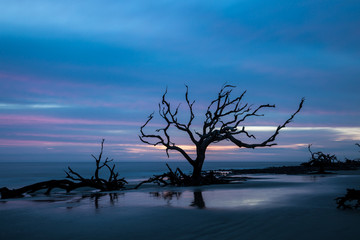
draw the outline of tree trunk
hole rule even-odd
[[[194,164],[193,168],[192,178],[194,185],[201,185],[201,173],[203,165],[205,158],[205,151],[199,151],[198,149],[197,153],[197,157],[195,161],[195,166]]]

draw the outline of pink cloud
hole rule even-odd
[[[7,147],[45,147],[66,146],[84,146],[99,147],[100,145],[100,141],[96,142],[84,142],[78,141],[80,142],[72,141],[57,141],[35,140],[24,140],[4,139],[0,139],[0,146]],[[122,144],[112,143],[106,143],[105,145],[108,147],[122,147]],[[137,146],[137,144],[131,145],[132,144],[127,144],[124,146]],[[146,144],[145,147],[146,149]]]
[[[67,142],[53,141],[49,141],[29,140],[20,140],[4,139],[0,139],[0,146],[4,146],[8,147],[12,146],[13,147],[30,147],[37,146],[44,147],[63,146],[97,146],[100,144],[96,143],[92,143],[76,142]]]
[[[5,125],[20,125],[18,124],[24,125],[29,124],[27,125],[40,124],[52,124],[67,125],[71,124],[80,125],[113,125],[136,126],[141,126],[144,122],[119,121],[94,120],[79,119],[69,118],[60,118],[43,116],[27,115],[0,115],[0,124]]]
[[[360,114],[358,111],[344,110],[327,110],[311,109],[307,109],[302,112],[302,114],[312,116],[317,115],[315,116],[322,115],[327,115],[340,116],[338,115],[345,116],[359,116]]]
[[[83,135],[77,134],[79,135],[69,134],[61,134],[53,133],[55,134],[43,133],[13,133],[14,136],[34,137],[38,137],[53,138],[58,139],[60,138],[65,139],[63,138],[70,139],[84,141],[84,140],[99,141],[99,143],[101,139],[102,138],[97,135]],[[114,141],[118,140],[119,137],[115,136],[106,136],[106,141],[108,142],[109,140]]]
[[[51,96],[64,96],[72,98],[74,97],[78,97],[78,91],[74,92],[69,90],[76,89],[93,89],[106,88],[103,86],[99,86],[95,84],[74,82],[69,81],[68,79],[46,78],[29,75],[24,75],[12,73],[0,72],[0,79],[3,79],[10,83],[13,82],[18,82],[15,83],[18,87],[25,86],[27,92],[30,92],[36,94]],[[65,89],[68,91],[59,91],[59,89]]]
[[[56,80],[60,80],[60,79],[50,79],[46,78],[46,79],[39,77],[35,77],[28,75],[15,74],[13,73],[0,72],[0,79],[5,79],[13,81],[26,82],[28,82],[34,84],[49,84],[51,81],[52,85]],[[62,80],[60,81],[56,81],[56,82],[58,86],[80,88],[91,86],[95,88],[99,86],[92,84],[88,84],[66,81],[65,79],[61,79]]]
[[[94,91],[99,92],[110,92],[120,86],[109,85],[110,84],[99,85],[92,83],[86,83],[72,82],[68,79],[45,78],[28,75],[22,75],[10,73],[0,72],[0,80],[2,79],[14,88],[14,86],[21,91],[15,96],[23,99],[23,92],[30,93],[36,96],[60,97],[62,98],[62,102],[68,103],[70,99],[76,99],[75,105],[97,107],[113,108],[115,107],[120,108],[124,107],[137,108],[148,106],[153,106],[152,102],[160,100],[158,97],[154,98],[149,96],[146,100],[141,99],[133,100],[131,96],[134,89],[125,86],[121,86],[122,95],[128,94],[130,96],[119,100],[117,95],[113,97],[114,102],[105,101],[98,98],[93,98],[93,96],[88,94]],[[79,98],[79,94],[83,96],[83,98]],[[82,88],[81,92],[77,91]],[[150,91],[147,87],[146,91]],[[139,91],[145,91],[140,89]]]
[[[5,79],[15,81],[27,82],[31,81],[28,77],[21,75],[10,74],[2,72],[0,72],[0,79]]]

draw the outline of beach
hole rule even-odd
[[[356,210],[345,210],[337,209],[334,199],[345,194],[347,188],[358,188],[360,184],[360,170],[355,171],[340,171],[335,174],[321,175],[289,175],[255,174],[245,175],[251,178],[247,181],[232,184],[195,187],[159,187],[155,185],[147,185],[140,189],[101,194],[90,191],[67,194],[56,192],[50,196],[38,195],[21,199],[0,200],[0,239],[164,239],[312,239],[358,239],[358,226],[360,222],[360,212]]]
[[[241,1],[150,1],[144,0],[128,1],[110,0],[104,1],[0,0],[0,240],[298,240],[360,240],[360,31],[360,0],[342,1],[292,1],[286,0],[264,1],[245,0]],[[349,204],[349,199],[359,200]]]

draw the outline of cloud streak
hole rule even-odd
[[[45,104],[41,103],[33,104],[22,104],[4,103],[0,103],[0,109],[51,109],[66,108],[70,107],[70,106],[58,104]]]
[[[360,127],[338,127],[334,126],[336,127],[287,127],[281,130],[281,131],[296,132],[310,132],[323,131],[328,132],[334,134],[335,141],[352,140],[359,140],[360,142]],[[249,126],[245,127],[245,129],[250,132],[274,132],[276,129],[276,127],[270,126]]]
[[[69,118],[61,118],[45,116],[29,115],[0,115],[0,125],[32,125],[36,124],[40,125],[44,124],[55,125],[110,125],[133,126],[140,126],[144,123],[128,121],[94,120],[85,119]]]

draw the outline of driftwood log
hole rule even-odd
[[[347,193],[343,197],[339,197],[335,199],[338,206],[337,207],[337,208],[348,209],[358,209],[360,206],[360,190],[352,189],[347,189]],[[359,160],[351,160],[347,159],[346,162],[348,164],[359,164],[360,162]],[[355,143],[356,146],[360,147],[360,145],[359,143]]]
[[[360,190],[351,189],[347,189],[347,193],[343,197],[339,197],[335,199],[338,206],[336,207],[338,208],[347,209],[351,209],[355,208],[356,209],[360,207]]]
[[[152,177],[139,183],[139,184],[135,186],[135,189],[139,188],[142,185],[146,183],[154,183],[165,186],[169,185],[174,186],[186,186],[203,185],[218,184],[222,184],[229,183],[233,181],[237,181],[240,179],[236,178],[231,179],[229,178],[220,176],[216,176],[216,174],[214,171],[202,172],[200,182],[198,182],[198,178],[195,183],[191,175],[184,174],[178,167],[174,172],[167,163],[166,165],[169,170],[169,172],[159,175],[155,175]]]
[[[101,191],[111,191],[118,190],[122,189],[127,182],[124,178],[118,178],[118,172],[115,173],[115,163],[111,166],[108,164],[114,160],[107,158],[103,161],[102,161],[104,138],[101,143],[101,149],[100,153],[98,157],[92,156],[95,160],[95,164],[96,166],[94,174],[91,178],[85,178],[75,171],[69,167],[67,171],[65,171],[67,179],[59,180],[52,180],[40,182],[15,189],[9,189],[6,187],[0,188],[1,197],[2,199],[13,198],[17,198],[24,197],[25,194],[31,194],[37,191],[42,190],[46,190],[44,194],[49,194],[53,189],[57,188],[66,190],[67,193],[75,189],[83,187],[87,187],[97,189]],[[108,170],[108,176],[106,179],[100,177],[100,170],[104,168]]]

